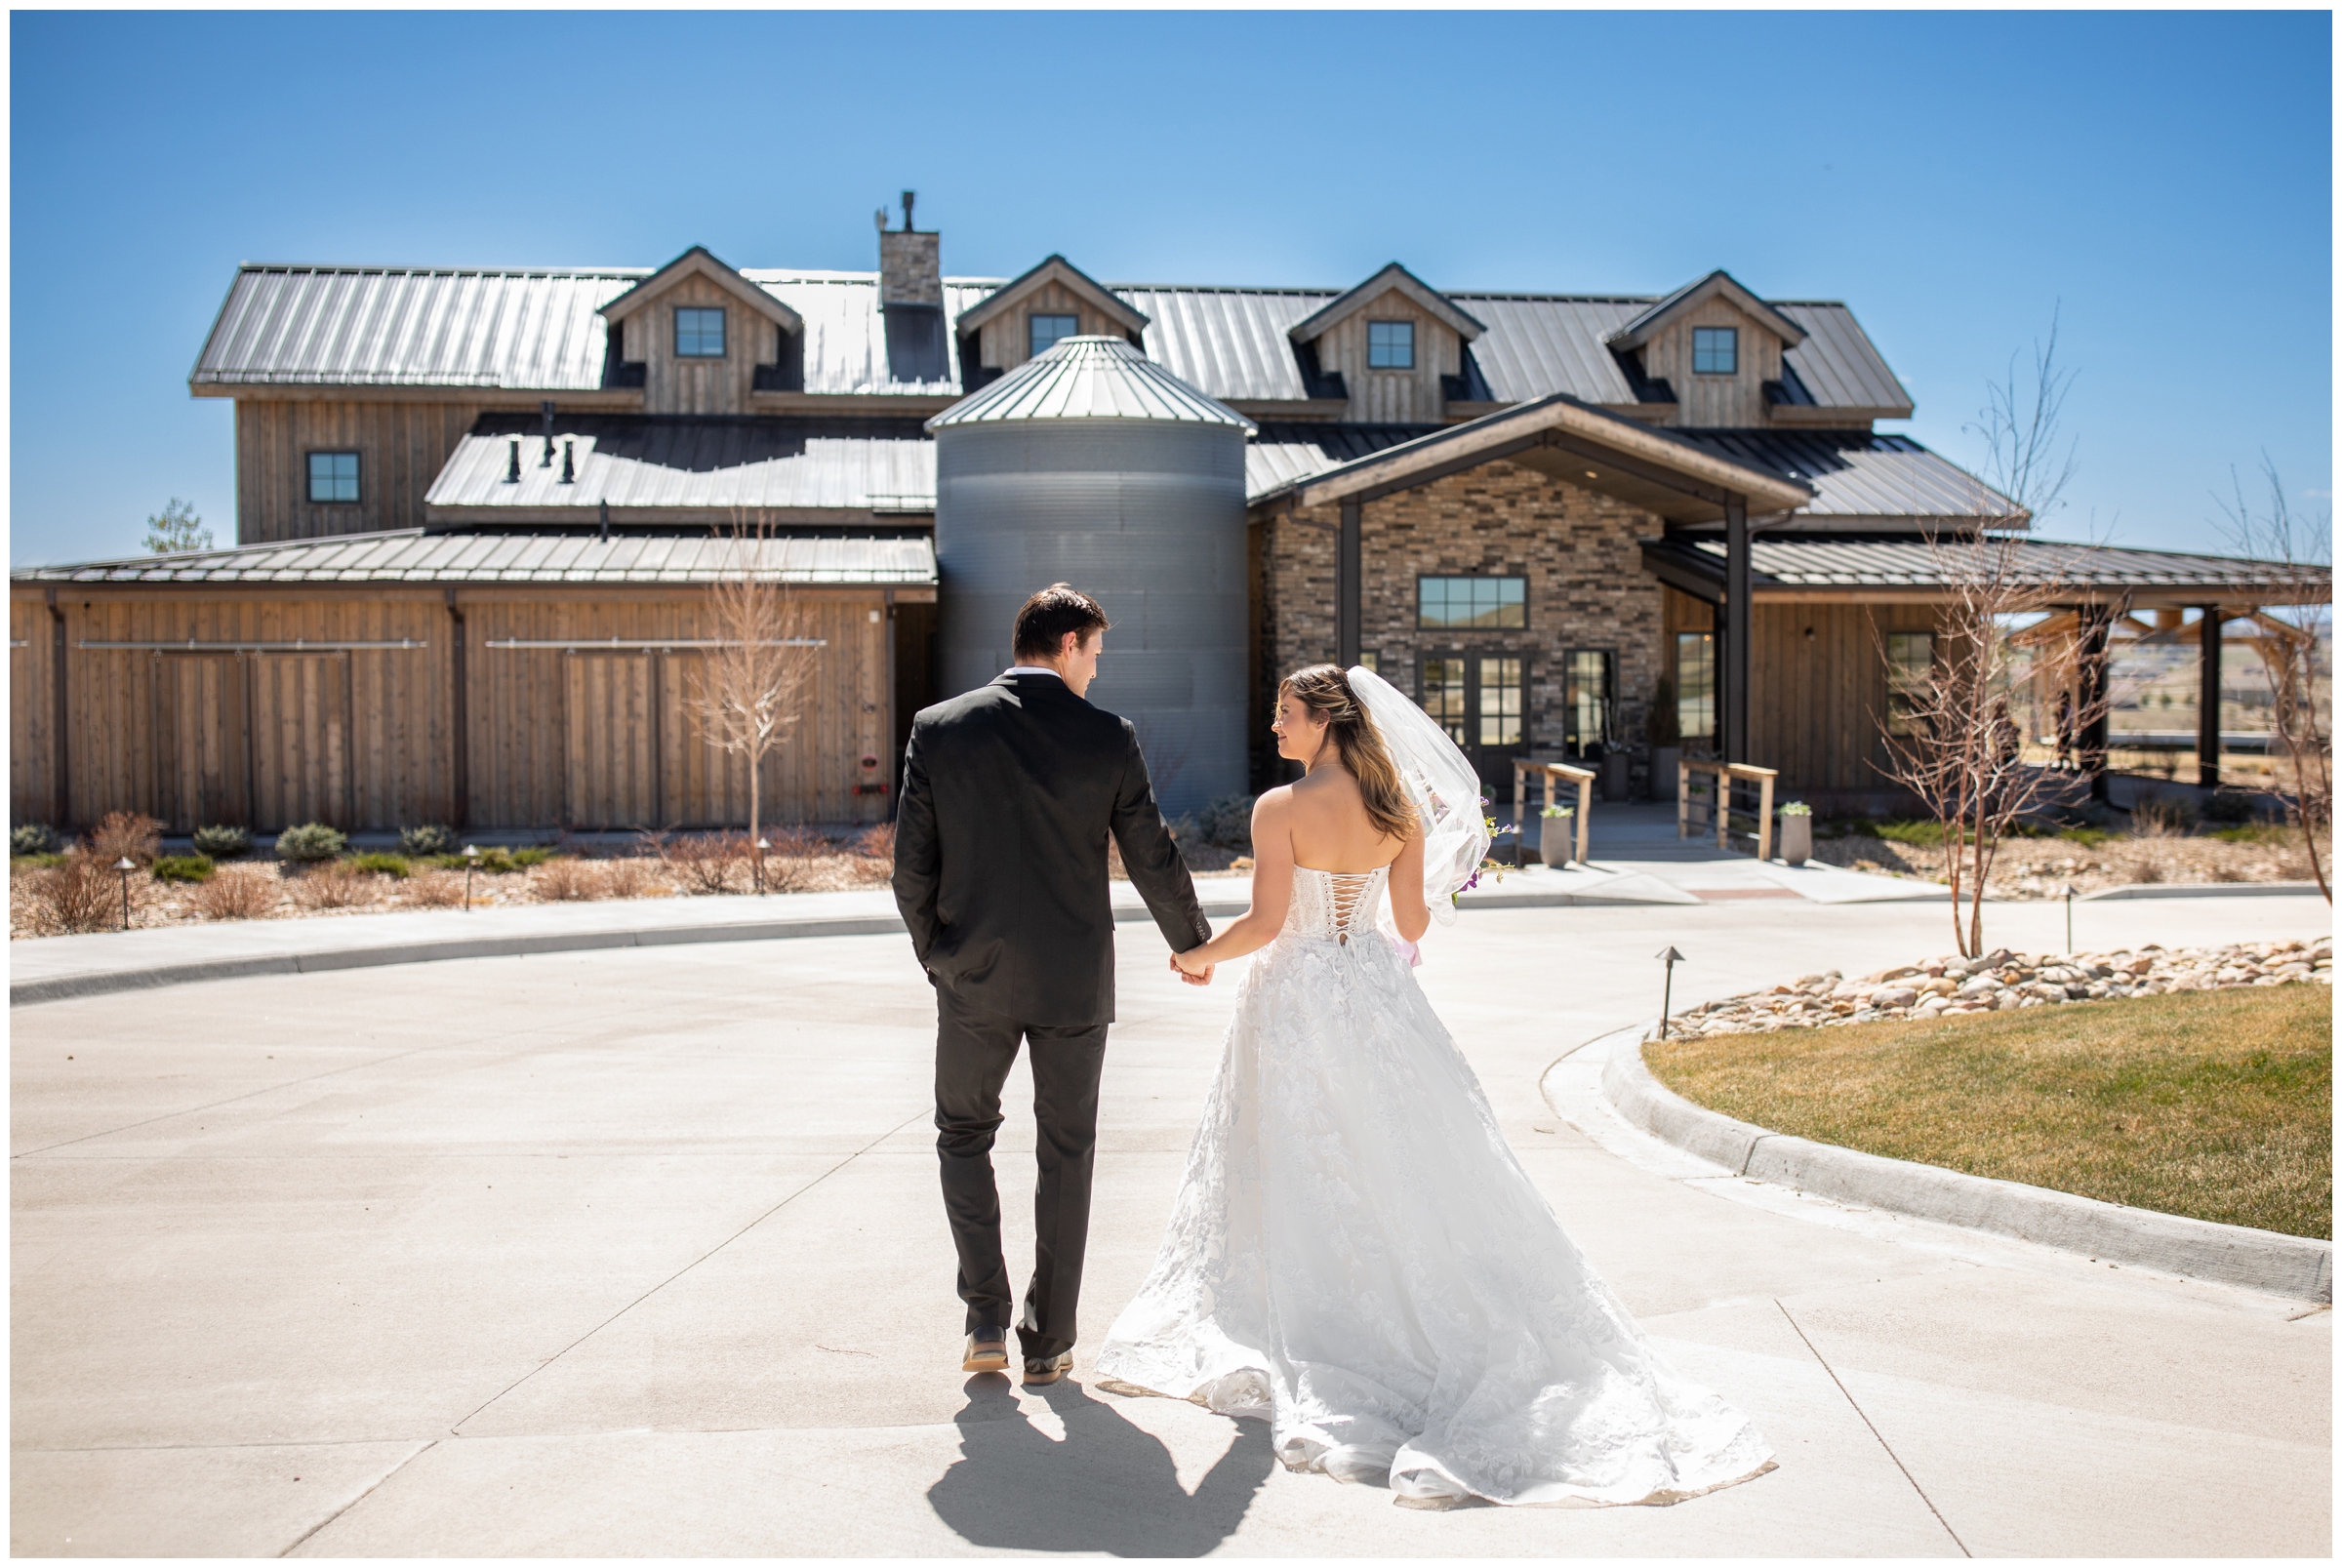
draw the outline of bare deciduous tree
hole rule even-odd
[[[2223,531],[2239,553],[2274,566],[2279,596],[2303,610],[2298,624],[2257,610],[2251,618],[2262,634],[2251,639],[2271,689],[2273,733],[2291,769],[2292,789],[2281,789],[2322,895],[2332,903],[2329,860],[2333,820],[2332,738],[2328,701],[2319,690],[2322,658],[2331,647],[2330,517],[2306,526],[2296,523],[2275,463],[2264,453],[2261,470],[2268,492],[2267,508],[2256,511],[2248,502],[2241,477],[2232,469],[2233,499],[2214,498],[2223,515]]]
[[[728,535],[726,564],[708,591],[711,645],[690,680],[690,705],[708,745],[746,760],[749,794],[748,838],[758,838],[761,823],[761,764],[798,721],[825,644],[816,634],[810,608],[781,578],[767,520],[736,515]]]
[[[2008,634],[2014,620],[2049,609],[2059,596],[2057,577],[2016,531],[2054,512],[2075,470],[2072,445],[2060,436],[2060,417],[2072,375],[2056,363],[2056,323],[2035,347],[2030,368],[2012,357],[2006,381],[1990,384],[1988,404],[1971,429],[1986,442],[1985,480],[2014,506],[2006,516],[1930,533],[1925,542],[1945,598],[1937,609],[1930,663],[1924,670],[1899,670],[1883,632],[1874,623],[1874,639],[1891,681],[1884,774],[1918,797],[1942,831],[1942,855],[1951,889],[1956,942],[1963,957],[1984,953],[1981,904],[1999,847],[2014,824],[2042,804],[2047,775],[2023,756],[2023,735],[2009,712],[2014,660]],[[2071,722],[2079,731],[2094,723],[2108,708],[2102,677],[2082,692]]]

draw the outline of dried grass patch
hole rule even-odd
[[[1659,1080],[1696,1103],[1775,1131],[1879,1154],[2198,1219],[2322,1238],[2331,1237],[2331,991],[2320,984],[2211,990],[1946,1018],[1651,1043],[1644,1058]]]
[[[221,866],[212,877],[190,889],[184,900],[188,907],[207,921],[262,919],[275,911],[284,892],[282,882],[272,866],[259,865]]]
[[[305,909],[326,910],[365,906],[381,902],[384,894],[382,879],[345,862],[318,862],[291,881],[290,890],[295,903]]]

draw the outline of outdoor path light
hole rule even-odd
[[[1667,1037],[1668,1021],[1672,1010],[1672,970],[1676,963],[1687,960],[1671,945],[1655,956],[1664,961],[1666,967],[1663,985],[1663,1003],[1658,1036],[1663,1040]]]
[[[115,868],[120,875],[122,895],[122,930],[127,931],[130,923],[130,905],[129,877],[131,872],[137,868],[135,863],[127,856],[117,861]]]
[[[464,906],[467,913],[472,905],[472,878],[480,854],[476,846],[466,845],[463,853],[465,860],[465,894]]]
[[[756,853],[755,867],[756,891],[760,896],[765,892],[764,879],[764,855],[771,847],[768,840],[760,836],[755,841],[754,848]]]
[[[2073,905],[2077,890],[2070,881],[2061,885],[2059,893],[2065,904],[2066,935],[2065,953],[2070,956],[2075,952],[2073,930]]]

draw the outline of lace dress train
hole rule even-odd
[[[1191,1398],[1219,1412],[1269,1418],[1277,1454],[1286,1465],[1354,1480],[1387,1472],[1401,1501],[1434,1504],[1473,1495],[1502,1504],[1596,1506],[1676,1502],[1771,1469],[1770,1452],[1747,1419],[1672,1370],[1578,1251],[1502,1137],[1479,1085],[1390,938],[1370,925],[1386,873],[1353,876],[1300,869],[1286,927],[1250,964],[1168,1230],[1149,1279],[1110,1331],[1097,1373],[1118,1390]]]

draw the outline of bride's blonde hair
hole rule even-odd
[[[1278,702],[1290,695],[1326,721],[1343,765],[1358,783],[1368,820],[1386,837],[1403,838],[1415,829],[1416,816],[1398,772],[1369,713],[1357,700],[1344,671],[1335,664],[1323,663],[1294,671],[1280,682]]]

